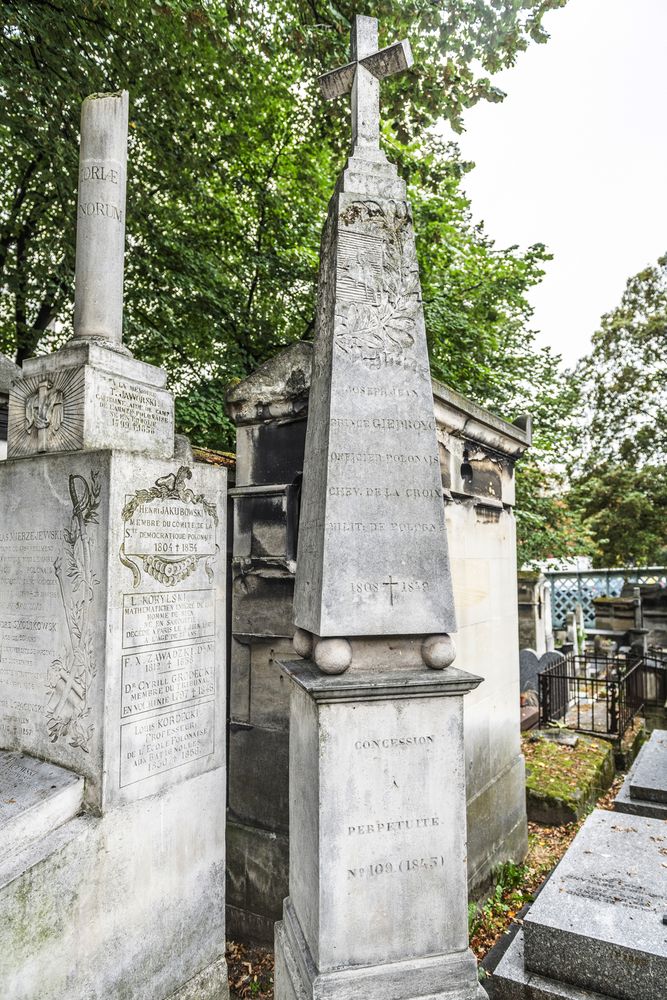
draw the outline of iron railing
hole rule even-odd
[[[632,722],[644,709],[646,705],[664,705],[667,694],[667,656],[661,650],[641,656],[637,655],[566,654],[561,661],[548,667],[538,675],[538,689],[540,709],[540,725],[544,727],[555,722],[563,722],[566,727],[592,735],[602,735],[620,740]]]

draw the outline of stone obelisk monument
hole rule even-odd
[[[9,459],[0,463],[0,870],[0,996],[24,1000],[81,1000],[82,996],[118,1000],[220,1000],[228,995],[224,950],[225,790],[225,571],[226,484],[224,471],[194,462],[186,441],[175,455],[173,395],[165,388],[167,372],[134,359],[122,343],[124,242],[128,97],[126,92],[88,97],[82,105],[78,198],[74,335],[59,352],[27,360],[10,393]]]
[[[74,325],[73,337],[60,351],[24,361],[22,378],[15,383],[9,403],[8,457],[19,457],[92,448],[113,448],[122,443],[123,448],[161,458],[172,458],[174,447],[174,406],[172,394],[166,390],[166,371],[136,360],[122,343],[128,108],[128,93],[90,95],[82,104],[78,189]]]
[[[419,997],[470,1000],[482,992],[467,938],[466,813],[463,733],[463,696],[481,681],[453,667],[455,623],[434,412],[412,220],[404,184],[379,147],[379,80],[413,64],[407,41],[378,50],[377,20],[358,16],[353,24],[351,62],[321,78],[325,98],[352,94],[352,150],[332,197],[322,240],[315,345],[306,443],[295,593],[296,650],[303,659],[282,665],[292,682],[290,716],[290,893],[276,931],[276,1000],[415,1000]]]

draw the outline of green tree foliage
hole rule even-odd
[[[645,465],[638,469],[628,463],[591,464],[576,481],[570,499],[571,505],[579,511],[594,540],[597,564],[610,567],[653,565],[662,565],[667,553],[667,465]]]
[[[594,539],[598,564],[616,566],[658,562],[667,547],[667,256],[630,278],[618,307],[602,317],[600,330],[594,335],[592,352],[580,363],[577,373],[586,410],[578,434],[580,452],[569,502],[578,510]]]
[[[234,436],[223,406],[225,389],[289,342],[311,337],[320,232],[328,199],[349,145],[349,102],[323,103],[317,86],[318,75],[349,60],[349,24],[357,3],[310,0],[167,0],[40,0],[29,4],[5,0],[0,12],[0,349],[21,359],[59,345],[70,335],[73,295],[75,208],[80,103],[88,93],[126,88],[131,93],[124,340],[140,359],[166,366],[178,400],[178,425],[199,443],[229,448]],[[415,68],[382,84],[384,144],[409,182],[417,226],[431,356],[435,375],[478,401],[513,417],[526,408],[544,410],[548,424],[538,423],[538,450],[548,448],[549,406],[562,395],[554,358],[533,348],[527,291],[541,278],[544,247],[498,249],[472,220],[462,187],[466,168],[453,145],[441,144],[432,125],[443,118],[460,131],[463,112],[478,101],[503,99],[487,75],[511,64],[531,41],[545,41],[544,16],[566,0],[388,0],[367,5],[365,12],[380,18],[381,45],[408,35],[415,55]]]
[[[583,445],[585,457],[594,451],[635,468],[644,462],[667,463],[667,257],[661,257],[655,266],[648,267],[629,279],[619,306],[602,317],[600,330],[594,335],[592,352],[579,366],[578,376],[582,383],[590,412],[584,426]]]

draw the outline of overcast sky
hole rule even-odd
[[[565,8],[548,14],[544,24],[552,36],[546,45],[534,45],[520,56],[516,66],[493,79],[508,95],[501,105],[483,104],[466,112],[466,133],[459,139],[463,155],[478,165],[465,181],[475,219],[484,219],[488,233],[500,245],[545,243],[554,255],[541,286],[533,292],[534,327],[540,331],[540,343],[552,345],[570,366],[587,351],[601,315],[618,303],[627,279],[667,250],[667,0],[570,0]]]

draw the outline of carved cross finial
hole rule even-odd
[[[378,51],[378,23],[376,18],[355,15],[351,35],[351,62],[320,77],[320,83],[325,99],[334,99],[351,91],[353,147],[362,146],[377,149],[379,145],[380,126],[379,111],[379,82],[384,78],[407,69],[414,64],[409,42],[405,39]]]

